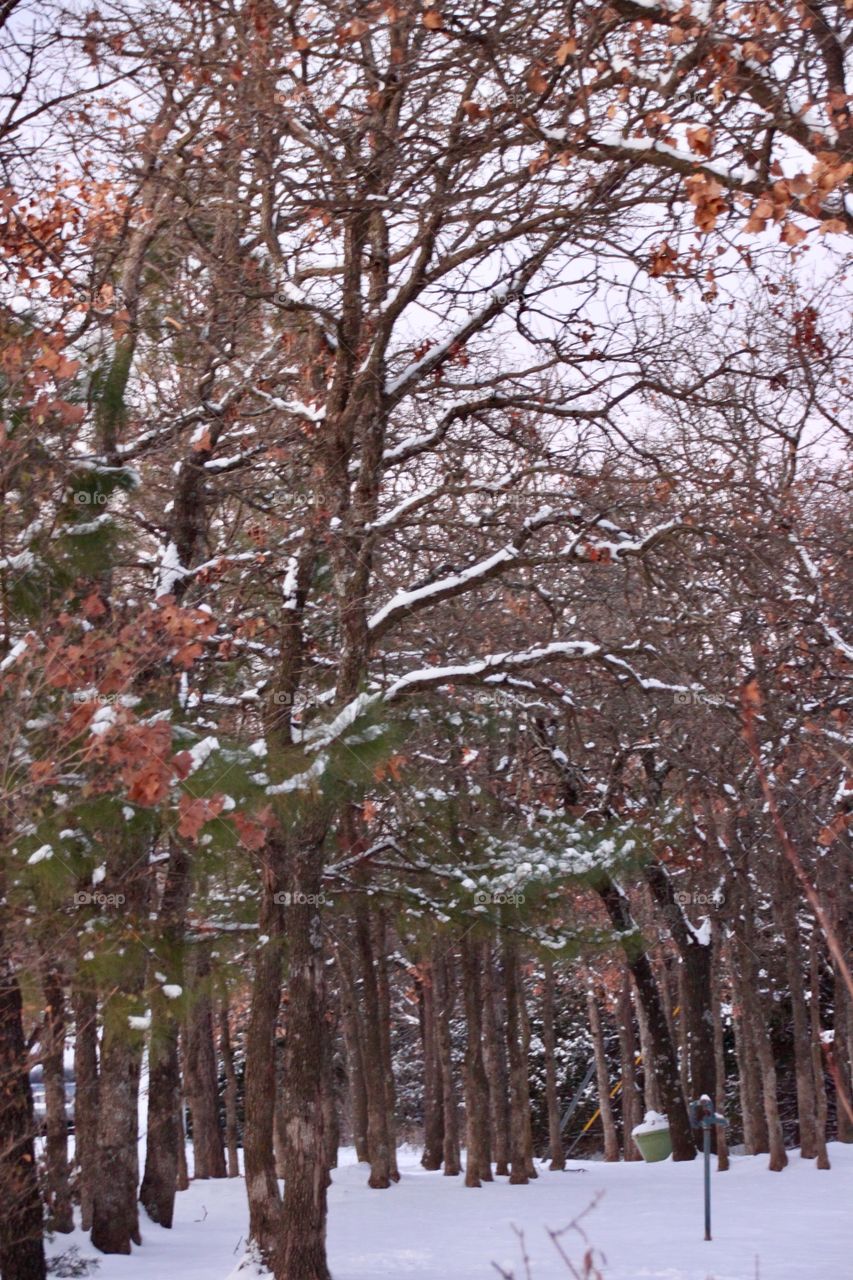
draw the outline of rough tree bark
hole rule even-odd
[[[617,1011],[622,1077],[621,1101],[622,1113],[624,1158],[627,1162],[641,1160],[642,1156],[631,1135],[633,1129],[643,1118],[637,1086],[636,1059],[636,1043],[634,1032],[630,980],[627,971],[620,992]]]
[[[428,960],[421,965],[421,975],[417,983],[419,998],[419,1017],[424,1069],[424,1145],[421,1162],[425,1169],[435,1171],[441,1167],[443,1156],[444,1127],[443,1092],[438,1047],[435,1008],[434,976],[432,962]]]
[[[37,1179],[34,1144],[35,1125],[23,1027],[21,994],[5,937],[0,933],[0,1114],[0,1240],[0,1274],[4,1280],[45,1280],[46,1268],[43,1240],[43,1215]],[[0,904],[0,931],[3,927],[2,908]]]
[[[223,998],[219,1009],[220,1051],[225,1079],[224,1101],[225,1105],[225,1141],[227,1157],[227,1177],[232,1178],[239,1177],[238,1086],[230,1028],[230,1012],[227,998]]]
[[[527,1159],[527,1128],[525,1110],[527,1099],[526,1083],[527,1079],[527,1065],[522,1049],[517,945],[514,940],[504,937],[502,955],[506,1009],[506,1035],[509,1075],[509,1100],[510,1184],[521,1185],[529,1181]]]
[[[68,1145],[68,1121],[66,1109],[64,1066],[65,1028],[65,999],[62,975],[51,963],[46,969],[43,982],[45,1001],[45,1031],[43,1061],[46,1113],[46,1137],[45,1150],[46,1166],[45,1195],[48,1229],[61,1233],[70,1233],[74,1227],[69,1178]]]
[[[77,1184],[81,1216],[81,1226],[84,1231],[91,1231],[94,1165],[97,1147],[98,1076],[97,995],[95,986],[86,974],[80,972],[78,955],[78,971],[74,980],[72,998],[75,1030],[74,1053],[75,1087],[75,1160],[77,1168]]]
[[[489,1093],[482,1048],[482,995],[480,979],[480,965],[481,949],[476,941],[466,934],[461,943],[462,974],[467,1033],[466,1042],[464,1088],[466,1123],[466,1155],[465,1186],[480,1187],[483,1181],[492,1181],[489,1124]]]
[[[776,905],[784,938],[784,951],[791,1006],[800,1153],[803,1158],[815,1158],[818,1154],[815,1082],[812,1060],[810,1018],[804,991],[805,960],[803,951],[800,926],[797,918],[798,888],[794,873],[787,859],[782,857],[778,862],[778,875],[774,883]]]
[[[293,903],[288,907],[288,998],[286,1075],[288,1120],[281,1244],[277,1252],[274,1269],[276,1280],[330,1280],[325,1248],[328,1173],[323,1128],[323,1061],[326,1045],[323,1022],[325,1018],[324,967],[321,920],[323,862],[322,835],[304,835],[292,858]]]
[[[619,1161],[619,1145],[610,1093],[610,1079],[600,1016],[597,1002],[593,992],[589,991],[587,995],[587,1009],[593,1046],[599,1106],[604,1136],[604,1160],[610,1162]]]
[[[368,902],[364,895],[359,895],[355,907],[355,934],[360,966],[364,1006],[363,1033],[364,1080],[367,1100],[367,1135],[370,1169],[368,1184],[373,1189],[387,1189],[391,1184],[391,1157],[385,1074],[382,1049],[381,1012]]]
[[[276,1089],[275,1035],[281,995],[282,953],[284,946],[281,903],[281,845],[271,839],[263,852],[259,924],[261,936],[268,940],[258,945],[246,1038],[244,1113],[244,1162],[249,1212],[249,1235],[264,1263],[271,1265],[278,1244],[281,1227],[281,1202],[276,1175],[273,1136]]]
[[[560,1117],[557,1088],[555,1021],[555,978],[553,961],[548,957],[543,961],[544,975],[542,1007],[543,1039],[545,1059],[545,1087],[549,1137],[550,1171],[560,1171],[565,1169],[565,1157],[560,1126]]]
[[[443,1116],[443,1160],[445,1176],[457,1176],[461,1171],[457,1097],[452,1060],[450,1021],[455,997],[455,985],[451,958],[437,943],[433,950],[432,965],[436,1006],[435,1017],[437,1052],[441,1075]]]
[[[226,1172],[223,1135],[219,1109],[218,1076],[213,1020],[213,1001],[210,987],[211,975],[210,944],[202,941],[191,945],[187,967],[189,1008],[187,1013],[184,1068],[185,1093],[192,1117],[194,1179],[225,1178]]]
[[[364,1081],[364,1066],[361,1028],[351,963],[347,949],[343,944],[336,948],[337,967],[340,980],[340,995],[343,1033],[347,1059],[347,1079],[349,1095],[352,1135],[358,1161],[365,1164],[370,1159],[367,1141],[367,1099]]]
[[[503,1024],[500,992],[494,980],[494,961],[491,944],[483,943],[482,989],[483,993],[483,1041],[484,1063],[489,1083],[490,1111],[493,1156],[495,1176],[508,1176],[510,1172],[508,1076],[505,1029]]]
[[[181,1103],[181,1076],[178,1049],[180,1022],[172,1002],[161,996],[154,1005],[149,1050],[149,1079],[145,1168],[139,1198],[150,1218],[165,1228],[172,1227],[180,1154],[183,1138],[180,1113]],[[190,855],[184,840],[174,839],[170,842],[168,867],[158,917],[161,935],[157,961],[170,976],[172,971],[183,981],[183,967],[180,952],[190,888]]]
[[[396,1150],[396,1094],[391,1043],[391,1003],[387,949],[387,923],[384,910],[380,908],[375,915],[377,974],[377,984],[379,1001],[381,1062],[384,1084],[386,1123],[388,1137],[390,1174],[392,1181],[400,1181]]]
[[[134,840],[124,847],[118,842],[108,850],[104,892],[117,898],[117,908],[111,908],[113,927],[121,937],[120,969],[109,992],[103,997],[98,1106],[97,1151],[93,1174],[92,1244],[104,1253],[130,1254],[132,1243],[140,1244],[138,1209],[138,1101],[144,1030],[134,1027],[130,1019],[139,1014],[148,956],[139,934],[147,915],[149,878],[146,847]]]

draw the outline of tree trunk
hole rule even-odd
[[[532,1111],[530,1099],[530,1055],[531,1027],[521,970],[519,966],[518,990],[519,1010],[519,1022],[521,1033],[521,1050],[525,1068],[522,1080],[524,1103],[522,1112],[524,1119],[525,1160],[528,1177],[532,1179],[538,1178],[538,1172],[535,1167],[532,1125]]]
[[[776,901],[783,933],[786,970],[791,1004],[800,1153],[803,1158],[816,1158],[818,1151],[815,1082],[812,1059],[809,1012],[804,993],[805,967],[800,928],[797,917],[798,887],[794,873],[787,858],[779,858]]]
[[[65,998],[61,974],[50,964],[44,975],[45,1017],[45,1035],[43,1061],[46,1113],[46,1169],[45,1192],[48,1230],[64,1234],[74,1230],[72,1205],[69,1180],[68,1143],[68,1121],[66,1110],[64,1059],[65,1035]]]
[[[268,941],[258,943],[246,1040],[244,1112],[244,1163],[249,1213],[249,1236],[267,1267],[271,1265],[278,1244],[281,1227],[281,1202],[276,1175],[273,1139],[276,1090],[275,1035],[281,996],[281,978],[283,945],[282,908],[276,898],[281,898],[280,847],[270,842],[267,847],[268,861],[263,870],[259,921],[260,935]]]
[[[293,867],[294,896],[287,915],[289,953],[286,1075],[288,1120],[281,1244],[274,1267],[276,1280],[330,1280],[326,1257],[326,1232],[328,1175],[323,1127],[322,1081],[324,1072],[325,1034],[324,962],[321,930],[323,854],[321,837],[298,848]]]
[[[443,1114],[443,1160],[445,1176],[457,1176],[461,1171],[457,1100],[452,1061],[451,1029],[450,1024],[455,995],[451,958],[435,946],[432,965],[436,1006],[435,1017],[437,1044],[437,1054],[440,1065]]]
[[[98,1108],[97,1147],[93,1181],[92,1244],[103,1253],[129,1254],[133,1243],[140,1244],[137,1191],[139,1178],[138,1143],[138,1102],[144,1030],[133,1028],[129,1018],[139,1015],[148,954],[139,934],[147,915],[148,877],[147,857],[140,863],[141,846],[135,842],[126,847],[117,846],[108,853],[104,893],[115,895],[120,905],[112,909],[112,923],[123,939],[118,953],[119,969],[110,992],[103,998]]]
[[[490,1112],[492,1139],[491,1144],[496,1176],[508,1176],[510,1172],[508,1075],[505,1028],[503,1024],[500,991],[495,983],[492,948],[487,942],[483,948],[482,986],[483,994],[483,1043],[484,1063],[489,1084]]]
[[[505,937],[502,950],[506,1009],[506,1036],[509,1072],[509,1099],[510,1184],[523,1185],[529,1181],[527,1161],[527,1127],[525,1114],[527,1066],[522,1050],[517,945]]]
[[[544,1055],[545,1059],[545,1088],[549,1137],[550,1171],[561,1171],[565,1169],[565,1158],[560,1127],[560,1114],[558,1102],[556,1061],[555,1016],[555,982],[553,961],[548,957],[543,962],[544,974],[542,1010]]]
[[[829,1170],[830,1164],[826,1141],[826,1131],[828,1107],[821,1044],[819,959],[819,947],[817,931],[813,930],[810,942],[809,962],[810,966],[810,1009],[811,1051],[816,1107],[815,1141],[816,1145],[816,1167],[820,1170]]]
[[[189,950],[188,974],[189,1000],[184,1067],[185,1092],[192,1119],[194,1179],[225,1178],[226,1172],[223,1135],[219,1106],[218,1074],[213,1022],[210,948],[207,942],[197,942]]]
[[[276,1177],[281,1181],[285,1175],[285,1157],[287,1142],[287,1113],[285,1076],[286,1068],[286,1040],[284,1035],[278,1035],[275,1044],[275,1094],[273,1128],[273,1146],[275,1162]]]
[[[181,1100],[181,1080],[178,1050],[179,1018],[171,1000],[159,995],[154,1006],[149,1051],[149,1080],[145,1169],[140,1191],[140,1201],[151,1219],[165,1228],[172,1226],[178,1175],[179,1155],[183,1139],[180,1116]],[[157,961],[184,984],[183,965],[180,953],[190,889],[190,859],[188,850],[183,840],[173,839],[170,845],[169,864],[158,916],[161,935]]]
[[[739,918],[738,959],[743,979],[742,990],[744,1026],[748,1031],[749,1040],[758,1060],[770,1158],[766,1167],[773,1172],[780,1172],[788,1163],[779,1115],[779,1103],[776,1096],[776,1072],[774,1057],[758,987],[758,966],[752,945],[753,937],[747,921],[747,912],[752,908],[745,901]]]
[[[483,1181],[492,1181],[489,1127],[489,1093],[482,1048],[482,996],[480,980],[480,949],[475,940],[466,935],[461,942],[462,973],[467,1032],[466,1042],[464,1088],[466,1123],[466,1157],[465,1186],[480,1187]]]
[[[379,1022],[381,1055],[384,1084],[386,1123],[389,1147],[390,1173],[392,1181],[400,1181],[396,1152],[396,1097],[391,1042],[391,1002],[388,969],[386,917],[381,907],[375,915],[376,935],[377,982],[379,1002]]]
[[[718,1111],[725,1114],[726,1106],[726,1078],[723,1027],[721,1009],[721,952],[719,927],[712,923],[712,965],[711,969],[714,1053],[715,1061],[715,1075],[717,1094],[713,1096]],[[719,1125],[716,1129],[717,1149],[717,1170],[721,1172],[729,1169],[728,1139],[726,1128]]]
[[[224,1101],[225,1107],[225,1140],[227,1156],[227,1177],[232,1178],[239,1177],[238,1108],[238,1084],[230,1033],[230,1016],[227,998],[223,998],[219,1015],[220,1037],[220,1051],[225,1079]]]
[[[610,1081],[599,1009],[593,991],[587,993],[587,1008],[593,1047],[600,1112],[604,1136],[604,1160],[610,1162],[619,1161],[619,1145],[610,1095]]]
[[[633,991],[640,1042],[640,1049],[643,1071],[643,1105],[644,1111],[653,1111],[661,1114],[663,1110],[657,1079],[651,1067],[652,1057],[652,1045],[644,1010],[634,985]]]
[[[419,1004],[419,1014],[424,1070],[424,1146],[421,1163],[425,1169],[435,1171],[441,1167],[443,1155],[444,1125],[443,1098],[440,1062],[438,1052],[438,1035],[436,1023],[434,977],[434,970],[430,961],[422,965],[422,976],[418,982]]]
[[[22,1018],[22,1000],[12,961],[4,939],[0,936],[0,1093],[0,1230],[0,1274],[4,1280],[45,1280],[46,1268],[43,1240],[43,1216],[37,1178],[34,1144],[35,1123]]]
[[[353,1141],[359,1163],[366,1163],[370,1159],[367,1141],[367,1098],[364,1080],[364,1065],[361,1026],[352,969],[346,947],[339,946],[336,953],[338,971],[340,978],[340,994],[344,1040],[347,1057],[347,1075],[350,1104],[350,1113]]]
[[[97,1151],[98,1078],[97,997],[95,988],[85,975],[80,975],[78,959],[78,972],[73,989],[73,1006],[75,1029],[74,1052],[75,1087],[75,1160],[78,1169],[77,1182],[81,1215],[81,1226],[84,1231],[91,1231],[94,1169]]]
[[[622,1076],[621,1103],[622,1112],[624,1160],[629,1161],[641,1160],[642,1156],[631,1135],[633,1128],[642,1120],[642,1115],[636,1077],[636,1043],[634,1034],[630,979],[626,971],[620,993],[617,1014]]]
[[[325,1164],[329,1175],[327,1183],[331,1184],[330,1170],[338,1167],[338,1152],[340,1140],[340,1131],[335,1083],[334,1047],[335,1039],[335,1029],[332,1019],[327,1016],[323,1023],[325,1046],[323,1058],[322,1095],[323,1130],[325,1141]],[[394,1159],[392,1175],[396,1170],[396,1159]]]
[[[609,877],[603,877],[597,888],[614,926],[625,940],[635,935],[634,940],[625,942],[626,962],[634,980],[638,1001],[642,1004],[647,1025],[650,1057],[644,1056],[644,1068],[655,1075],[661,1104],[668,1118],[674,1161],[691,1160],[696,1157],[696,1146],[679,1080],[677,1061],[659,992],[648,956],[640,941],[636,939],[637,927],[632,918],[626,896]]]
[[[369,906],[365,896],[359,894],[355,907],[355,935],[359,958],[364,1006],[363,1033],[364,1080],[367,1102],[367,1135],[370,1166],[369,1187],[377,1189],[387,1189],[391,1184],[391,1159],[386,1090],[386,1083],[382,1049],[381,1012],[373,945],[371,935]]]

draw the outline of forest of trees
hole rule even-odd
[[[849,682],[850,236],[853,225],[852,13],[848,2],[494,0],[113,0],[88,6],[0,2],[0,445],[0,1270],[4,1280],[41,1280],[45,1237],[81,1222],[102,1254],[123,1253],[172,1224],[176,1193],[193,1178],[245,1177],[253,1256],[279,1280],[327,1280],[325,1199],[340,1144],[353,1144],[377,1193],[397,1179],[397,1144],[422,1143],[424,1167],[459,1176],[459,1198],[494,1176],[525,1184],[544,1155],[559,1169],[576,1139],[608,1160],[640,1158],[629,1133],[648,1109],[668,1116],[675,1161],[697,1154],[686,1104],[706,1092],[729,1119],[715,1150],[721,1170],[734,1143],[783,1171],[791,1147],[828,1169],[827,1140],[853,1142]],[[42,1068],[46,1117],[35,1116],[30,1072]],[[564,1111],[591,1067],[591,1084],[562,1132]],[[70,1135],[64,1075],[72,1058],[76,1095]],[[140,1083],[147,1088],[145,1143],[138,1147]]]

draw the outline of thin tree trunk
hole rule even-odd
[[[813,929],[810,941],[809,956],[810,978],[810,1010],[811,1052],[816,1109],[815,1124],[816,1166],[818,1170],[828,1170],[830,1166],[826,1140],[826,1134],[828,1105],[821,1045],[820,994],[819,965],[819,945],[817,931]]]
[[[524,1100],[523,1110],[524,1124],[525,1159],[528,1178],[535,1179],[539,1176],[535,1166],[532,1126],[532,1111],[530,1097],[530,1053],[531,1031],[530,1021],[521,969],[519,967],[518,995],[519,1003],[519,1023],[521,1031],[521,1050],[525,1068],[521,1082],[523,1090]]]
[[[506,1037],[508,1058],[510,1110],[509,1115],[510,1167],[510,1184],[523,1185],[529,1181],[527,1159],[527,1126],[525,1117],[527,1065],[522,1050],[517,946],[514,941],[504,938],[502,953],[506,1008]]]
[[[116,975],[115,985],[103,999],[98,1108],[97,1149],[93,1180],[92,1244],[103,1253],[129,1254],[133,1243],[140,1244],[138,1209],[138,1103],[144,1031],[133,1027],[130,1018],[139,1015],[148,955],[138,933],[147,914],[148,878],[147,858],[140,864],[140,846],[135,842],[124,848],[120,844],[109,851],[104,892],[115,896],[120,905],[112,911],[114,928],[121,931],[120,972]]]
[[[267,847],[269,860],[263,874],[259,920],[260,936],[268,940],[258,945],[246,1038],[244,1113],[244,1163],[249,1213],[249,1236],[267,1267],[271,1265],[278,1244],[281,1227],[281,1202],[276,1175],[273,1139],[276,1087],[275,1034],[281,996],[282,953],[284,944],[280,902],[282,877],[278,865],[282,850],[271,842]]]
[[[549,1137],[550,1171],[561,1171],[565,1169],[565,1157],[560,1129],[560,1116],[557,1086],[555,1022],[555,981],[553,960],[549,957],[543,961],[544,974],[542,1008],[543,1038],[545,1065],[545,1088]]]
[[[384,1088],[384,1098],[389,1150],[389,1163],[391,1180],[400,1181],[396,1152],[396,1097],[391,1044],[391,1005],[387,950],[387,929],[384,911],[380,908],[375,915],[376,937],[376,961],[381,1059]]]
[[[281,1180],[285,1177],[285,1157],[287,1142],[287,1114],[285,1074],[286,1070],[286,1035],[278,1035],[275,1044],[275,1093],[273,1131],[273,1146],[275,1161],[276,1177]]]
[[[444,1124],[443,1097],[436,1022],[434,978],[434,970],[431,962],[427,961],[421,966],[422,976],[418,983],[419,1005],[419,1016],[424,1068],[424,1145],[421,1163],[426,1170],[436,1171],[441,1167],[443,1156]]]
[[[180,1024],[173,1002],[161,995],[154,1004],[149,1051],[149,1079],[145,1170],[140,1190],[140,1201],[151,1219],[165,1228],[172,1227],[182,1135],[180,1120],[181,1082],[178,1046]],[[183,981],[183,969],[180,954],[190,889],[190,860],[188,848],[182,840],[175,839],[170,844],[169,864],[158,917],[161,933],[158,963]]]
[[[186,1129],[184,1117],[184,1099],[180,1093],[178,1109],[178,1156],[176,1180],[176,1191],[187,1191],[190,1182],[186,1151]],[[179,1064],[180,1062],[180,1050],[179,1052]]]
[[[218,1074],[213,1022],[213,1004],[211,988],[211,964],[209,943],[199,941],[191,947],[188,968],[189,1002],[185,1048],[184,1075],[186,1094],[191,1113],[195,1180],[226,1177],[224,1144],[219,1105]]]
[[[779,862],[776,900],[783,933],[785,960],[791,1005],[800,1153],[803,1158],[816,1158],[818,1151],[815,1082],[812,1059],[809,1012],[804,993],[805,963],[797,914],[798,888],[795,876],[787,860],[783,858]]]
[[[719,926],[712,923],[712,953],[711,974],[712,992],[713,1038],[715,1065],[716,1092],[713,1096],[716,1110],[725,1114],[726,1092],[726,1078],[723,1027],[721,1009],[721,943]],[[717,1152],[717,1170],[721,1172],[729,1169],[728,1139],[725,1126],[716,1126]]]
[[[443,1160],[445,1176],[457,1176],[461,1171],[457,1097],[452,1062],[452,1051],[450,1022],[455,995],[451,959],[436,946],[434,950],[432,967],[436,1005],[435,1015],[437,1051],[441,1075],[443,1115]]]
[[[355,934],[360,963],[364,1008],[363,1031],[364,1078],[367,1100],[367,1134],[370,1165],[369,1187],[376,1189],[387,1189],[391,1184],[391,1160],[386,1091],[386,1084],[382,1050],[381,1011],[368,904],[365,895],[359,895],[355,908]]]
[[[483,1060],[482,1039],[482,995],[480,977],[480,946],[469,936],[465,936],[461,944],[462,975],[467,1026],[464,1087],[466,1122],[466,1157],[465,1186],[480,1187],[483,1181],[492,1181],[489,1124],[489,1100],[488,1081]]]
[[[228,1001],[225,997],[221,1003],[219,1016],[220,1034],[220,1051],[225,1079],[224,1103],[225,1107],[225,1140],[227,1155],[227,1177],[232,1178],[239,1177],[238,1116],[238,1084],[230,1032],[230,1018]]]
[[[68,1121],[66,1111],[64,1060],[65,1034],[65,1000],[62,977],[56,968],[49,964],[44,977],[45,1017],[45,1036],[43,1062],[46,1112],[46,1178],[45,1193],[48,1229],[63,1234],[71,1232],[74,1227],[69,1178],[68,1145]]]
[[[325,1141],[325,1161],[328,1174],[328,1183],[331,1184],[330,1171],[338,1166],[338,1152],[340,1140],[340,1131],[335,1083],[334,1052],[334,1026],[331,1018],[325,1018],[323,1024],[325,1046],[323,1058],[322,1097],[323,1130]],[[394,1169],[396,1172],[396,1160],[394,1160]]]
[[[22,1018],[22,1000],[11,957],[4,937],[0,934],[0,1124],[0,1272],[4,1280],[45,1280],[46,1268],[43,1240],[43,1215],[37,1179],[34,1143],[35,1123]],[[0,913],[5,911],[0,894]]]
[[[624,1160],[629,1161],[641,1160],[642,1156],[631,1136],[633,1128],[641,1121],[642,1115],[636,1077],[636,1043],[634,1035],[630,980],[626,971],[620,993],[617,1014],[622,1076],[621,1103],[622,1115]]]
[[[289,947],[286,1080],[288,1121],[281,1245],[275,1261],[275,1280],[331,1280],[326,1258],[326,1231],[328,1174],[323,1123],[323,1059],[326,1050],[324,972],[321,919],[323,855],[320,836],[297,849],[293,869],[294,894],[287,918]]]
[[[610,1082],[601,1021],[597,1002],[592,991],[587,993],[587,1008],[593,1047],[600,1112],[604,1136],[604,1160],[610,1162],[619,1161],[619,1145],[610,1095]]]
[[[98,1079],[97,996],[94,985],[79,970],[73,986],[75,1098],[75,1156],[82,1230],[91,1231],[94,1166],[97,1150]]]
[[[633,993],[639,1032],[640,1049],[643,1071],[643,1105],[644,1111],[653,1111],[660,1114],[663,1109],[658,1083],[651,1066],[652,1060],[652,1044],[644,1009],[634,986]]]
[[[361,1026],[352,970],[347,950],[343,945],[338,947],[336,953],[338,972],[340,976],[340,992],[343,1030],[347,1059],[347,1075],[350,1105],[350,1113],[353,1141],[359,1163],[366,1163],[369,1159],[369,1150],[367,1142],[367,1099],[364,1078],[364,1068]]]
[[[484,1063],[489,1084],[490,1112],[492,1140],[491,1144],[496,1176],[508,1176],[510,1172],[508,1077],[506,1035],[502,1017],[501,994],[494,980],[493,954],[491,944],[485,943],[483,947],[482,978],[483,1004],[483,1043]]]

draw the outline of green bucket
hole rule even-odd
[[[672,1152],[672,1147],[669,1126],[652,1129],[642,1132],[632,1131],[632,1136],[645,1162],[650,1163],[665,1160]],[[642,1125],[637,1127],[642,1129]]]

